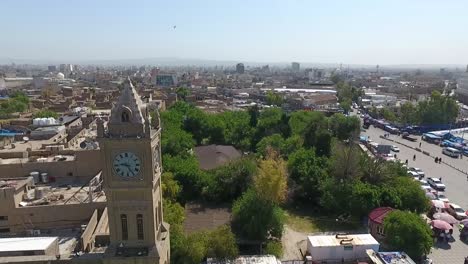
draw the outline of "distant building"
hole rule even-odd
[[[57,67],[55,65],[52,65],[48,66],[48,71],[51,72],[56,72],[57,71]]]
[[[292,70],[296,72],[298,72],[300,69],[300,63],[296,62],[292,62],[291,67],[292,65]]]
[[[459,101],[465,104],[468,104],[468,65],[467,68],[467,73],[465,73],[461,76],[459,78],[457,81],[458,85],[456,91],[458,98]]]
[[[238,63],[236,66],[236,72],[239,74],[243,74],[245,72],[245,68],[243,63]]]
[[[177,84],[177,78],[175,74],[168,74],[158,73],[155,77],[155,85],[158,86],[165,87],[169,87],[176,86]]]

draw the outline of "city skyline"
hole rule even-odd
[[[366,0],[350,3],[339,1],[315,2],[293,1],[286,5],[281,1],[230,2],[208,1],[194,3],[187,1],[156,2],[142,1],[137,3],[120,1],[82,1],[74,3],[65,3],[53,1],[3,1],[0,5],[5,14],[0,18],[0,23],[8,26],[3,28],[4,39],[0,44],[0,58],[3,62],[27,60],[47,62],[52,61],[76,61],[131,60],[151,58],[180,58],[193,60],[234,61],[265,63],[287,63],[293,61],[308,63],[376,65],[437,64],[447,65],[452,64],[465,65],[468,60],[468,37],[464,32],[463,26],[467,24],[468,19],[462,12],[468,8],[468,2],[452,1],[448,4],[435,1],[397,1],[376,3]]]

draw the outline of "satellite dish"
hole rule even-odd
[[[24,137],[22,138],[25,143],[29,141],[29,137]]]
[[[80,148],[82,149],[86,149],[87,147],[87,143],[84,141],[80,143]]]

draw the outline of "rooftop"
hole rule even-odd
[[[308,236],[308,240],[313,247],[328,247],[332,246],[353,245],[370,245],[374,244],[379,245],[379,244],[372,235],[368,234],[364,234],[342,235],[339,234],[335,235],[326,235]]]
[[[58,237],[16,237],[14,238],[0,238],[0,252],[26,251],[44,250],[48,248],[54,241],[58,239]]]
[[[387,207],[378,207],[380,208],[376,208],[370,212],[368,216],[369,220],[378,224],[382,224],[384,219],[388,214],[394,210],[393,208]]]

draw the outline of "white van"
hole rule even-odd
[[[458,150],[454,148],[448,147],[444,148],[443,147],[442,153],[448,156],[452,157],[457,158],[459,157],[461,152]]]

